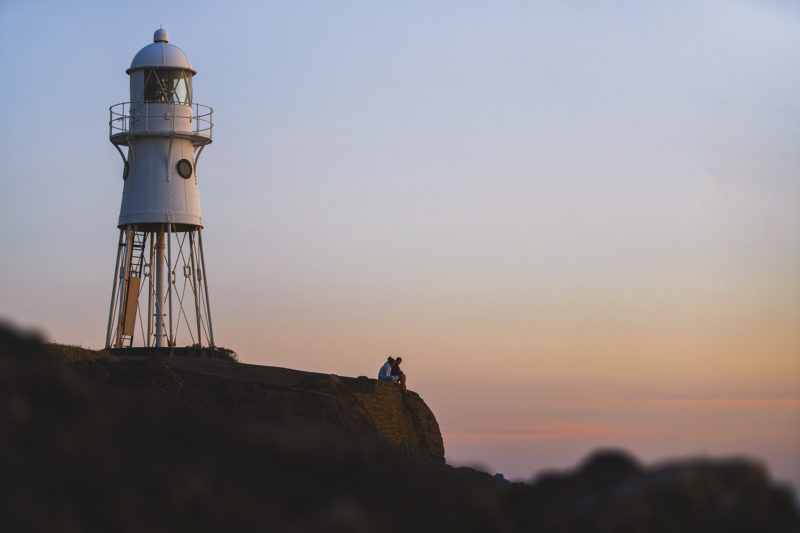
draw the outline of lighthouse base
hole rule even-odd
[[[194,349],[215,348],[202,239],[202,229],[198,226],[147,223],[142,225],[132,224],[121,227],[117,257],[115,265],[105,348],[132,350],[136,348],[175,350],[180,343]]]
[[[231,360],[232,358],[229,351],[209,347],[201,348],[192,346],[165,348],[147,347],[135,346],[137,347],[111,348],[109,350],[114,356],[131,357],[197,357],[217,359]]]

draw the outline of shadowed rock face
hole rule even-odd
[[[396,385],[362,377],[358,379],[210,359],[176,357],[172,358],[112,358],[78,361],[72,365],[81,374],[105,385],[120,386],[141,393],[158,393],[183,405],[206,413],[258,424],[279,425],[323,425],[358,434],[377,436],[405,455],[422,457],[438,462],[444,462],[443,440],[434,415],[421,398],[414,392],[403,393]]]
[[[397,384],[360,377],[356,379],[348,378],[344,380],[369,412],[381,438],[410,455],[420,455],[438,462],[444,462],[444,448],[440,429],[433,413],[419,396],[412,391],[403,392]]]

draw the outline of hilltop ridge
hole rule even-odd
[[[443,440],[435,416],[418,394],[410,390],[404,393],[396,385],[363,377],[355,378],[201,357],[118,357],[85,349],[82,356],[72,358],[71,365],[78,373],[96,382],[111,386],[121,386],[138,393],[157,393],[187,407],[201,410],[205,413],[253,423],[279,425],[318,424],[358,434],[376,436],[406,455],[420,457],[437,462],[444,462]]]

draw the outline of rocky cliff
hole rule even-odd
[[[378,435],[384,440],[409,455],[416,455],[426,457],[438,462],[444,462],[444,450],[442,438],[438,424],[433,413],[419,396],[410,390],[405,393],[395,384],[361,377],[357,379],[346,379],[345,381],[364,406],[375,424]]]
[[[352,433],[376,436],[406,455],[421,457],[438,462],[444,462],[443,440],[435,416],[418,394],[412,391],[402,392],[397,385],[363,377],[353,378],[233,362],[215,359],[186,357],[158,358],[147,357],[127,358],[109,356],[96,358],[82,358],[71,365],[82,375],[106,386],[122,387],[138,393],[157,393],[185,406],[213,416],[260,424],[285,426],[322,425]]]

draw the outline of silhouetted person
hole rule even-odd
[[[391,376],[398,378],[401,386],[404,391],[406,390],[406,376],[404,372],[400,368],[400,364],[402,361],[402,357],[398,357],[391,366]]]

